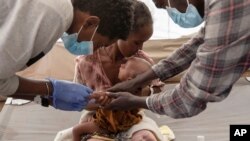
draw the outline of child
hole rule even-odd
[[[146,5],[142,2],[134,1],[134,23],[127,39],[125,40],[120,39],[115,43],[107,47],[101,48],[95,51],[93,55],[83,56],[77,57],[76,62],[75,82],[86,85],[96,91],[104,91],[112,86],[117,83],[122,81],[118,77],[120,67],[128,57],[134,56],[138,56],[147,60],[152,63],[152,59],[148,58],[142,50],[143,44],[146,41],[150,38],[153,32],[153,23],[151,15]],[[144,122],[140,122],[132,127],[126,132],[120,133],[127,137],[131,138],[138,137],[152,137],[152,141],[156,138],[161,139],[161,135],[158,131],[158,127],[155,122],[151,119],[142,114],[142,121],[147,120]],[[92,117],[93,112],[85,112],[83,116],[82,115],[81,122],[87,121],[88,117]]]
[[[73,140],[75,141],[79,141],[81,140],[81,136],[84,135],[94,133],[103,135],[107,135],[116,134],[119,132],[125,131],[135,124],[136,124],[141,121],[142,117],[139,113],[139,109],[136,109],[128,111],[112,111],[100,109],[98,109],[92,121],[86,122],[76,125],[73,129]],[[128,59],[126,63],[121,65],[118,76],[118,80],[125,81],[133,78],[137,75],[142,73],[150,69],[152,67],[151,66],[148,62],[143,59],[135,57],[133,57]],[[142,96],[143,94],[141,90],[140,92],[136,94]]]

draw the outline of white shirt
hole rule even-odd
[[[0,95],[9,95],[15,93],[18,87],[19,83],[18,78],[15,73],[27,67],[27,63],[30,59],[35,57],[42,53],[42,52],[47,53],[52,47],[58,38],[68,29],[72,22],[73,18],[73,7],[70,0],[0,0],[0,65]]]

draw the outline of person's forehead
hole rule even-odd
[[[151,26],[144,26],[142,27],[138,30],[135,32],[130,33],[128,39],[131,40],[137,40],[143,42],[147,40],[152,36],[153,32],[153,30]]]

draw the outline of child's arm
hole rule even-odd
[[[87,105],[85,109],[85,110],[92,111],[96,111],[99,107],[100,109],[100,104],[95,103],[95,101],[90,101]]]
[[[143,88],[140,96],[149,96],[153,94],[160,93],[162,91],[161,88],[163,86],[147,86]]]
[[[99,107],[97,108],[100,108],[100,106],[105,106],[105,105],[110,103],[112,99],[108,96],[108,92],[95,92],[90,95],[90,99],[94,99],[95,101],[95,103],[99,104]]]

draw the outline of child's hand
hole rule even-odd
[[[95,92],[90,95],[90,99],[95,99],[95,103],[97,104],[101,104],[99,105],[104,106],[110,103],[112,99],[109,97],[108,96],[108,92]]]

